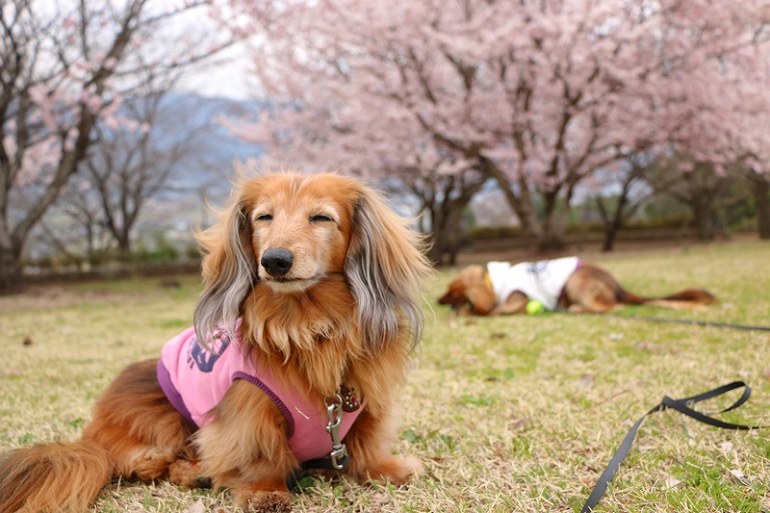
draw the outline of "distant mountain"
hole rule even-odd
[[[239,101],[221,97],[203,97],[188,93],[171,93],[164,100],[164,111],[175,119],[183,119],[184,123],[165,133],[164,138],[159,141],[158,145],[171,144],[188,136],[198,136],[192,159],[187,159],[182,167],[174,173],[175,179],[174,187],[186,187],[193,188],[217,186],[225,178],[232,176],[233,161],[259,157],[263,151],[259,145],[245,142],[232,134],[222,125],[221,120],[225,118],[254,117],[265,107],[257,101]],[[229,190],[229,182],[225,188]],[[168,126],[173,124],[163,123]]]

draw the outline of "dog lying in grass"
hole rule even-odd
[[[595,265],[583,262],[575,256],[557,259],[513,264],[506,262],[489,262],[486,266],[472,265],[462,269],[459,276],[451,281],[447,291],[438,300],[439,304],[447,305],[460,314],[484,316],[489,315],[517,314],[526,312],[528,303],[536,300],[547,310],[565,309],[577,313],[600,313],[612,310],[622,304],[633,305],[649,304],[672,308],[685,308],[718,303],[717,297],[702,289],[688,289],[660,298],[648,298],[626,291],[609,272]]]
[[[355,180],[331,174],[307,175],[285,173],[240,180],[218,223],[198,236],[205,254],[202,267],[204,288],[194,314],[194,326],[166,343],[159,358],[130,364],[96,402],[92,420],[85,426],[81,440],[16,449],[0,455],[0,513],[84,512],[113,478],[149,481],[164,478],[187,488],[206,484],[229,489],[236,504],[252,511],[283,513],[292,509],[286,480],[302,466],[321,460],[359,482],[380,481],[401,485],[421,471],[417,458],[397,456],[390,450],[397,435],[398,391],[405,377],[410,352],[420,337],[422,310],[419,304],[420,279],[430,272],[418,235],[407,227],[407,223],[388,209],[380,195]]]

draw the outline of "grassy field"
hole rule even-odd
[[[577,511],[632,423],[666,394],[681,398],[739,378],[749,383],[755,392],[747,405],[722,417],[733,422],[770,425],[770,333],[650,322],[629,316],[770,325],[770,243],[736,242],[590,258],[608,268],[632,291],[648,295],[664,294],[688,286],[702,286],[717,294],[723,304],[696,311],[672,311],[649,307],[627,308],[611,316],[546,315],[480,319],[454,318],[434,300],[452,273],[442,270],[426,287],[427,327],[403,396],[403,429],[398,451],[419,456],[427,472],[409,487],[359,486],[346,481],[318,481],[294,498],[294,511],[419,512],[548,512]],[[155,357],[163,341],[189,325],[198,288],[197,277],[182,278],[180,288],[161,288],[157,279],[34,288],[20,297],[0,298],[0,448],[78,437],[96,397],[123,366],[137,359]],[[669,411],[651,416],[641,430],[635,446],[597,511],[770,512],[770,431],[736,432],[713,429]],[[226,493],[181,490],[162,482],[147,485],[119,482],[105,489],[94,512],[172,512],[233,511]],[[732,402],[734,395],[700,406],[713,412]]]

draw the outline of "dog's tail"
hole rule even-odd
[[[25,513],[60,512],[73,513],[86,511],[99,495],[101,489],[110,481],[113,474],[113,465],[106,450],[94,442],[85,439],[76,442],[41,445],[13,450],[0,454],[0,513],[10,513],[21,511]]]
[[[637,295],[624,290],[620,290],[619,300],[622,304],[635,305],[649,304],[659,306],[670,308],[690,308],[703,305],[719,304],[718,299],[711,293],[703,289],[698,289],[690,288],[659,298],[649,298]]]

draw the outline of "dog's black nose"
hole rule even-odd
[[[264,253],[261,259],[261,264],[267,271],[270,274],[277,277],[284,276],[291,268],[293,264],[293,254],[287,250],[280,248],[271,248]]]

